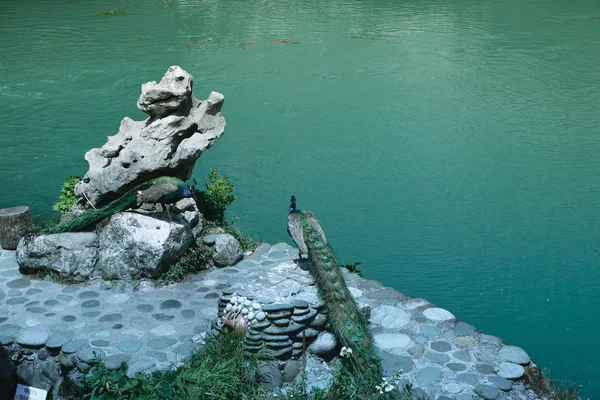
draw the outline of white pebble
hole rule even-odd
[[[248,314],[249,310],[248,309],[244,307],[243,309],[242,307],[241,313],[244,315]]]
[[[265,319],[266,317],[265,313],[264,312],[260,312],[258,313],[257,313],[256,317],[258,321],[261,321]]]
[[[255,302],[253,303],[252,304],[252,308],[255,310],[259,310],[261,309],[261,305],[259,303]]]
[[[255,313],[252,311],[250,311],[247,316],[247,319],[252,320],[254,320],[255,316]]]
[[[237,303],[237,298],[238,300],[237,296],[232,296],[230,300],[230,302],[234,304]]]
[[[243,304],[244,304],[244,306],[248,307],[252,305],[250,304],[252,304],[250,300],[245,300]]]
[[[233,307],[233,305],[231,304],[227,304],[225,310],[226,311],[230,311]]]

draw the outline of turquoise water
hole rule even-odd
[[[551,369],[554,377],[569,381],[575,374],[590,398],[600,397],[598,336],[600,332],[600,135],[600,5],[595,1],[394,1],[390,0],[272,1],[202,1],[140,2],[20,0],[0,2],[0,207],[28,204],[38,220],[48,216],[65,176],[86,173],[85,152],[117,132],[122,117],[146,118],[135,106],[142,83],[160,78],[170,65],[180,65],[195,76],[195,96],[205,98],[212,89],[226,96],[223,112],[228,122],[225,135],[198,162],[195,174],[202,181],[212,166],[229,175],[239,197],[230,214],[238,216],[249,233],[271,243],[286,240],[286,211],[291,193],[298,197],[298,207],[312,210],[320,220],[342,264],[361,260],[364,274],[413,297],[423,297],[484,331],[525,349],[540,366]],[[126,11],[123,15],[96,16],[110,9]],[[299,44],[270,43],[287,38]]]

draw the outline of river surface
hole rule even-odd
[[[600,45],[600,4],[595,0],[481,0],[384,0],[276,1],[216,0],[196,1],[0,0],[0,207],[29,205],[37,221],[49,217],[65,177],[86,172],[85,152],[115,134],[123,117],[146,118],[135,106],[143,82],[160,79],[170,65],[179,65],[195,76],[195,96],[204,100],[213,89],[226,95],[223,112],[228,124],[224,136],[198,161],[194,176],[202,183],[213,166],[235,183],[237,201],[230,209],[250,234],[272,243],[286,240],[286,212],[290,195],[298,197],[298,208],[311,210],[319,219],[341,263],[361,262],[364,274],[413,297],[423,297],[486,332],[527,350],[538,364],[566,383],[575,376],[590,398],[600,398]],[[116,15],[96,15],[112,9]]]

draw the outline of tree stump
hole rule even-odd
[[[34,230],[29,207],[25,206],[21,206],[3,209],[0,209],[0,245],[3,249],[10,250],[15,250],[20,239],[26,232],[30,232]]]

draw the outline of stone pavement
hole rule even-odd
[[[34,349],[40,359],[49,353],[56,355],[61,364],[72,367],[93,357],[94,352],[104,358],[108,368],[118,368],[122,360],[129,362],[129,373],[165,369],[183,363],[210,328],[217,315],[217,305],[222,289],[232,289],[239,293],[259,293],[277,303],[301,300],[316,304],[319,300],[310,274],[293,261],[299,252],[283,242],[274,246],[263,244],[234,267],[215,269],[193,276],[189,281],[158,288],[149,282],[142,282],[136,287],[128,283],[97,281],[87,284],[69,285],[31,279],[20,274],[13,252],[4,250],[0,256],[0,345]],[[449,311],[434,307],[424,299],[410,299],[378,282],[361,278],[354,274],[345,273],[347,284],[360,305],[370,310],[370,320],[375,339],[380,349],[386,375],[391,376],[396,369],[403,369],[401,384],[412,383],[416,393],[422,393],[439,400],[472,400],[474,395],[486,399],[534,399],[539,398],[521,380],[527,368],[536,368],[524,350],[507,345],[496,337],[479,333],[473,326],[456,320]]]

